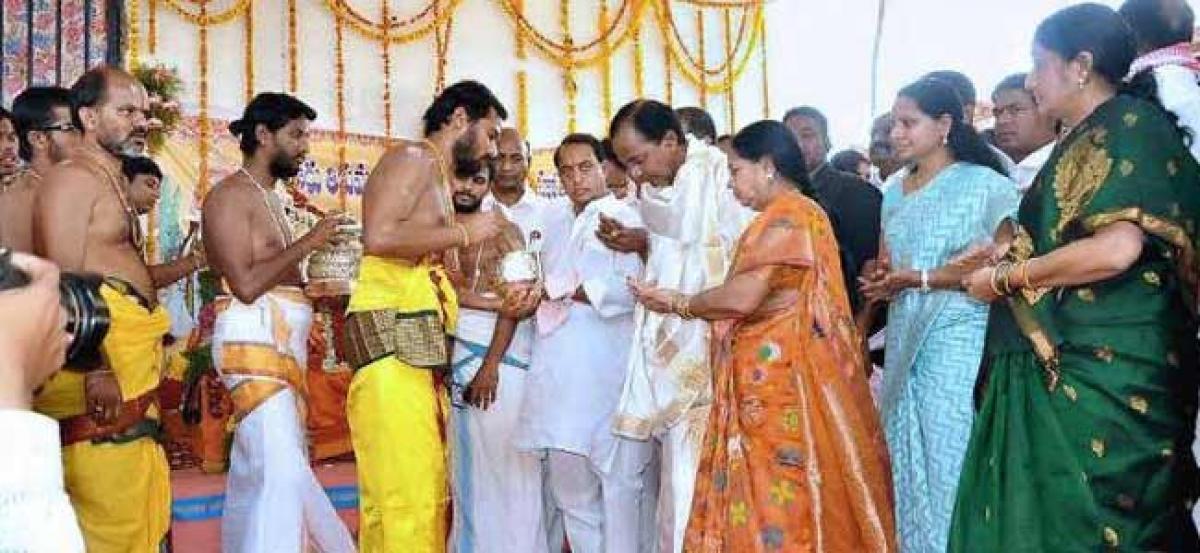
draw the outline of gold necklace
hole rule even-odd
[[[132,206],[121,185],[119,184],[124,177],[116,174],[106,165],[102,159],[97,159],[95,154],[90,152],[85,149],[81,149],[83,157],[89,158],[90,164],[95,165],[103,174],[110,188],[116,195],[122,208],[125,213],[130,230],[130,237],[134,246],[138,251],[140,255],[144,257],[145,236],[142,230],[136,210]]]
[[[444,209],[444,213],[447,218],[448,224],[453,225],[454,220],[453,197],[450,188],[448,165],[446,160],[436,145],[430,139],[424,139],[423,142],[431,151],[434,155],[438,164],[440,176],[442,181]]]
[[[292,237],[290,229],[280,212],[272,203],[269,196],[270,193],[244,166],[239,168],[239,171],[248,177],[255,186],[260,191],[263,202],[276,225],[276,229],[285,248],[289,246],[292,242]]]

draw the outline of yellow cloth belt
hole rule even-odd
[[[307,394],[305,376],[295,357],[289,353],[292,328],[287,322],[285,313],[275,300],[280,299],[307,305],[309,302],[300,289],[293,287],[277,287],[267,294],[272,322],[272,344],[259,344],[240,342],[227,343],[222,346],[220,372],[227,376],[264,377],[272,380],[250,379],[240,382],[229,391],[235,409],[228,422],[228,431],[233,431],[236,425],[260,405],[274,395],[289,386],[295,391],[301,422],[305,421]],[[216,303],[216,312],[218,316],[228,308],[232,298],[219,298]]]
[[[435,372],[408,365],[391,356],[365,366],[356,373],[350,388],[347,411],[357,463],[360,493],[360,552],[377,553],[406,551],[436,553],[445,551],[449,517],[449,498],[445,437],[448,408],[448,396],[437,384]],[[441,310],[448,329],[452,328],[457,316],[456,298],[448,278],[440,267],[365,257],[360,268],[360,276],[349,306],[350,312],[386,309],[409,311]]]
[[[170,518],[170,497],[168,464],[161,446],[149,438],[121,444],[80,442],[63,449],[65,486],[79,521],[89,553],[155,553],[168,529]],[[101,348],[107,366],[114,371],[124,399],[134,398],[155,389],[160,381],[163,349],[162,338],[170,328],[167,311],[160,306],[151,312],[142,307],[136,299],[121,294],[106,283],[99,291],[109,307],[112,323]],[[49,381],[35,400],[35,410],[57,419],[83,414],[86,409],[83,373],[61,370]]]

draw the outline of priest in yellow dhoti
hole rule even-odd
[[[397,146],[383,156],[367,182],[363,204],[364,256],[349,306],[346,326],[349,362],[357,370],[350,387],[347,411],[357,463],[360,498],[359,548],[365,553],[386,552],[440,553],[447,548],[450,499],[447,472],[446,433],[448,394],[442,383],[449,358],[447,334],[455,325],[457,306],[451,278],[456,278],[457,260],[449,251],[495,237],[506,222],[494,211],[456,225],[448,185],[450,163],[473,162],[495,151],[495,140],[507,112],[491,92],[479,83],[464,81],[445,89],[424,114],[424,142]]]
[[[169,316],[155,303],[153,280],[142,256],[145,243],[135,210],[127,194],[128,182],[114,153],[133,149],[147,131],[147,94],[135,78],[120,69],[102,66],[87,71],[71,88],[73,120],[81,124],[82,139],[66,160],[47,169],[32,214],[34,253],[55,262],[64,272],[90,272],[107,277],[101,293],[111,313],[111,326],[101,348],[103,366],[85,374],[64,370],[49,382],[35,401],[35,409],[59,420],[63,450],[65,486],[79,520],[88,552],[147,553],[157,551],[168,529],[170,509],[168,466],[164,451],[155,440],[159,415],[155,392],[161,377],[162,338],[169,328]],[[107,115],[119,111],[127,115],[113,118]]]
[[[68,370],[60,371],[49,381],[35,400],[35,410],[59,420],[63,451],[65,486],[80,523],[89,552],[149,552],[157,550],[169,527],[170,515],[169,469],[163,448],[155,441],[160,422],[155,392],[159,383],[162,355],[162,338],[170,328],[169,316],[161,306],[150,309],[122,282],[111,279],[99,290],[110,311],[112,323],[101,349],[107,368],[114,373],[124,400],[115,424],[100,427],[87,411],[85,395],[85,373]]]

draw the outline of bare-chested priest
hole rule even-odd
[[[13,176],[5,178],[0,170],[0,245],[16,251],[32,252],[32,219],[36,192],[40,185],[42,175],[53,165],[64,159],[79,141],[79,131],[72,119],[70,91],[60,87],[31,87],[20,93],[13,101],[12,119],[20,157],[27,165]],[[0,112],[0,168],[7,168],[9,164],[5,161],[8,142],[2,114]]]
[[[147,93],[135,78],[118,68],[100,67],[87,71],[71,88],[74,121],[82,130],[82,140],[65,161],[46,170],[35,204],[33,241],[35,253],[53,261],[65,272],[93,271],[106,279],[100,291],[110,310],[112,324],[102,346],[104,366],[88,372],[64,370],[52,377],[35,400],[35,409],[59,420],[63,449],[65,486],[79,520],[88,552],[156,552],[167,532],[170,519],[170,495],[167,459],[155,438],[160,421],[154,393],[160,381],[163,336],[169,329],[169,315],[155,300],[155,290],[143,256],[143,239],[135,210],[127,196],[127,185],[118,156],[129,151],[131,138],[146,131]]]
[[[241,119],[229,124],[243,154],[242,167],[215,186],[205,200],[202,216],[205,250],[228,295],[218,298],[212,344],[212,361],[233,401],[235,427],[222,521],[222,550],[226,552],[306,551],[309,540],[323,553],[354,552],[353,541],[308,464],[303,410],[308,337],[314,311],[302,291],[300,261],[332,240],[341,217],[327,216],[305,235],[295,240],[275,190],[277,181],[295,176],[308,151],[308,125],[317,115],[307,104],[287,94],[261,93],[248,104]]]
[[[499,233],[506,220],[497,212],[488,212],[456,223],[449,187],[453,159],[466,155],[476,158],[494,154],[500,121],[507,116],[505,108],[484,85],[466,80],[446,88],[423,114],[425,140],[392,148],[382,158],[367,182],[363,203],[365,254],[350,302],[347,326],[351,363],[357,367],[348,398],[348,413],[361,493],[359,549],[365,553],[411,551],[438,553],[446,550],[449,500],[445,444],[448,395],[441,381],[449,360],[447,334],[456,324],[457,301],[447,268],[456,269],[456,256],[442,253],[488,240]]]

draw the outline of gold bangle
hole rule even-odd
[[[1002,261],[992,268],[993,270],[990,281],[990,285],[993,292],[999,297],[1004,297],[1008,295],[1004,291],[1001,286],[1002,279],[1004,279],[1008,268],[1011,264],[1010,262]]]
[[[1033,258],[1032,258],[1023,262],[1024,288],[1030,290],[1036,289],[1036,287],[1032,281],[1029,275],[1029,266],[1032,264]]]
[[[685,319],[689,320],[695,318],[691,311],[691,304],[692,296],[688,295],[682,295],[681,304],[681,311],[680,315]]]

